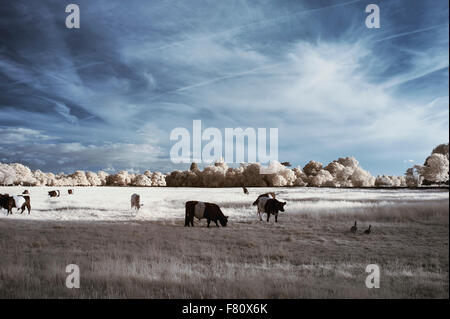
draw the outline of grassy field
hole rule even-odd
[[[255,220],[232,222],[225,228],[206,228],[206,221],[197,222],[195,228],[184,228],[184,220],[120,222],[12,220],[0,219],[0,298],[449,298],[449,200],[439,200],[432,203],[415,203],[370,207],[358,212],[354,211],[334,213],[326,210],[312,214],[281,215],[277,224],[272,220],[268,223]],[[68,290],[65,285],[65,266],[73,263],[80,266],[81,288]],[[381,271],[380,289],[365,288],[365,267],[369,264],[379,264]],[[360,227],[357,235],[347,232],[355,219]],[[361,233],[370,223],[373,231],[369,236]]]

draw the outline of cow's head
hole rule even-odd
[[[286,204],[286,202],[281,202],[277,201],[277,205],[279,210],[282,212],[284,212],[284,207]]]
[[[227,225],[228,220],[228,216],[225,216],[219,220],[220,224],[224,227],[228,226]]]

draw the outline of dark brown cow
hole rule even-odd
[[[270,215],[271,214],[273,214],[275,217],[275,222],[277,222],[278,213],[279,211],[284,212],[284,207],[286,204],[286,202],[281,202],[275,199],[268,199],[265,206],[265,211],[267,214],[267,222],[269,221]]]
[[[69,195],[73,195],[73,189],[69,189],[68,192]]]
[[[207,226],[208,228],[213,220],[218,228],[219,226],[217,222],[218,220],[222,226],[227,227],[228,217],[223,214],[219,206],[213,203],[209,203],[196,201],[188,201],[185,205],[185,226],[194,226],[193,222],[195,217],[200,220],[204,218],[207,219]]]
[[[54,189],[53,191],[49,191],[48,194],[50,197],[60,197],[60,191],[58,190],[55,191]]]
[[[23,204],[19,205],[21,206],[17,208],[15,198],[10,196],[7,194],[3,195],[0,195],[0,207],[6,209],[7,211],[7,215],[12,213],[12,208],[16,207],[17,209],[21,209],[20,215],[21,214],[23,213],[25,209],[27,209],[29,215],[31,212],[31,206],[30,197],[28,196],[24,196],[20,195],[16,196]],[[23,200],[20,199],[22,198]]]

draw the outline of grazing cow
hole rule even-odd
[[[286,204],[286,202],[281,202],[273,198],[267,197],[262,197],[257,200],[258,201],[257,206],[257,212],[261,222],[262,218],[261,213],[266,213],[267,215],[267,222],[269,221],[270,215],[272,213],[275,217],[275,222],[277,222],[278,214],[279,211],[284,212],[284,207]]]
[[[266,193],[258,196],[258,198],[254,201],[252,205],[254,206],[258,205],[258,203],[261,197],[262,198],[270,198],[270,197],[274,199],[276,198],[276,196],[274,192],[268,192],[270,193]]]
[[[69,195],[73,195],[73,189],[69,189],[68,192]]]
[[[60,191],[58,190],[55,191],[54,189],[53,191],[49,191],[48,194],[50,197],[60,197]]]
[[[242,186],[242,187],[244,194],[248,195],[249,193],[249,192],[245,186]]]
[[[1,208],[5,208],[7,211],[7,215],[12,213],[12,208],[16,207],[18,210],[21,209],[21,214],[23,213],[25,209],[27,209],[29,215],[31,212],[31,208],[30,197],[28,196],[16,195],[18,196],[10,196],[7,194],[3,195],[0,195],[0,206]]]
[[[136,194],[133,194],[131,197],[131,208],[134,208],[138,210],[144,205],[142,204],[140,204],[140,195]]]
[[[218,205],[211,203],[195,201],[188,201],[185,205],[185,226],[194,226],[194,217],[199,220],[203,219],[207,219],[207,226],[208,228],[213,220],[218,228],[219,226],[217,222],[218,220],[222,226],[225,227],[227,226],[228,216],[225,216]]]

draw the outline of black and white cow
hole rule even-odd
[[[58,190],[53,190],[48,192],[49,197],[60,197],[60,191]]]
[[[228,217],[223,214],[219,206],[213,203],[202,202],[196,201],[188,201],[185,205],[185,226],[194,226],[194,217],[199,220],[203,219],[207,219],[207,227],[209,227],[211,221],[214,221],[217,227],[219,227],[218,220],[222,226],[227,227]]]
[[[259,216],[260,221],[262,221],[262,213],[266,213],[267,215],[267,223],[269,220],[272,213],[275,217],[275,222],[277,222],[278,217],[278,213],[279,211],[284,212],[284,207],[286,204],[286,202],[281,202],[274,198],[275,197],[273,193],[268,193],[266,194],[260,195],[257,199],[257,200],[252,204],[257,206],[257,212]]]
[[[31,203],[30,196],[19,195],[15,196],[10,196],[7,194],[1,195],[0,193],[0,208],[3,208],[7,210],[7,215],[12,213],[12,208],[16,207],[16,208],[21,210],[21,214],[23,213],[25,209],[27,209],[29,215],[31,212]]]

